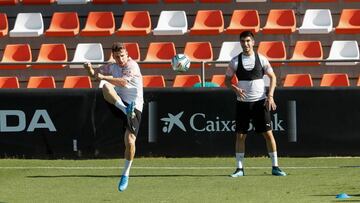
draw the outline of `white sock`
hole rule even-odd
[[[278,161],[277,152],[270,152],[269,155],[271,159],[272,163],[272,166],[276,166],[277,168],[278,164]]]
[[[129,176],[130,169],[133,161],[127,160],[125,158],[125,163],[124,168],[122,174],[122,175],[127,176]]]
[[[126,106],[120,98],[119,101],[118,99],[115,103],[115,106],[125,113],[126,115]]]
[[[243,168],[244,153],[236,153],[236,167],[239,168]]]

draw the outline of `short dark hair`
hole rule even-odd
[[[112,46],[112,52],[118,52],[124,49],[125,51],[126,49],[125,44],[120,42],[114,42]]]
[[[245,31],[241,32],[240,37],[240,41],[242,38],[251,37],[253,40],[255,38],[253,33],[250,31]]]

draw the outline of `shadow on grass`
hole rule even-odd
[[[360,168],[360,166],[340,166],[340,168]]]
[[[220,177],[231,178],[227,175],[219,174],[211,175],[207,175],[187,174],[167,174],[161,175],[163,174],[152,175],[148,174],[150,175],[130,175],[131,178],[152,178],[156,177],[159,178],[178,177]],[[38,175],[36,176],[27,176],[27,178],[120,178],[120,175]],[[246,177],[249,176],[269,176],[265,174],[266,175],[246,175]]]

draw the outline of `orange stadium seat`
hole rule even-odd
[[[176,55],[176,51],[175,46],[173,42],[151,42],[148,48],[148,49],[146,57],[144,61],[151,62],[161,62],[166,61],[169,63],[161,64],[142,64],[142,68],[154,67],[159,68],[168,68],[170,67],[171,59]]]
[[[14,5],[18,3],[18,0],[1,0],[0,3],[0,5]]]
[[[27,88],[56,88],[55,81],[53,76],[31,76],[28,81]]]
[[[55,12],[52,17],[52,18],[49,29],[46,30],[45,35],[45,36],[58,37],[71,37],[77,35],[79,32],[79,21],[78,14],[75,12]]]
[[[22,0],[22,3],[26,5],[37,4],[51,4],[55,2],[55,0]]]
[[[67,52],[65,44],[42,44],[39,52],[38,57],[36,62],[67,62],[68,56],[67,57]],[[65,65],[50,64],[48,65],[34,65],[30,68],[39,69],[60,69],[65,67]]]
[[[143,78],[143,86],[146,87],[165,87],[165,81],[163,76],[161,75],[144,75]]]
[[[270,0],[273,2],[302,2],[305,0]]]
[[[357,82],[357,86],[360,86],[360,74]]]
[[[113,12],[89,12],[86,23],[85,28],[81,30],[80,36],[110,36],[114,33],[115,29],[115,21],[114,17]]]
[[[31,49],[29,44],[10,44],[6,45],[2,59],[1,63],[2,62],[31,62],[32,60],[32,56]],[[0,69],[25,69],[30,66],[28,65],[2,65],[1,64]]]
[[[19,88],[20,86],[19,87],[19,82],[17,77],[0,77],[0,88]]]
[[[199,0],[201,4],[202,3],[229,3],[233,1],[231,0]]]
[[[0,13],[0,37],[6,36],[8,33],[8,22],[6,13]]]
[[[201,82],[201,79],[199,75],[176,75],[174,80],[173,87],[192,87],[197,83]]]
[[[254,34],[259,32],[260,28],[260,24],[259,15],[257,10],[234,10],[231,17],[230,24],[226,29],[225,33],[230,34],[239,34],[244,31],[248,30],[254,33]]]
[[[116,34],[121,36],[124,35],[146,35],[150,33],[151,31],[151,22],[150,15],[148,11],[126,11],[123,18],[121,27],[117,30]]]
[[[266,34],[290,34],[296,30],[296,20],[294,10],[288,9],[271,9],[269,12],[266,24],[263,28],[263,33]]]
[[[335,32],[338,34],[356,34],[360,33],[360,9],[343,9],[341,13],[341,14],[338,26],[335,28]]]
[[[322,45],[320,41],[297,41],[295,45],[294,51],[292,56],[290,60],[322,60],[323,58],[323,54]],[[318,62],[298,62],[296,63],[289,63],[289,65],[296,66],[316,66],[321,64]]]
[[[338,2],[338,0],[308,0],[308,2],[315,3],[322,3],[325,2],[323,3],[330,2]]]
[[[127,0],[127,3],[132,4],[150,4],[157,3],[160,1],[158,0]]]
[[[91,80],[89,76],[66,76],[64,81],[63,88],[92,88],[92,85]]]
[[[210,42],[187,42],[185,46],[184,53],[188,57],[191,62],[211,61],[213,60],[213,55],[212,46]],[[198,68],[202,66],[199,64],[191,64],[191,67],[196,68]],[[204,66],[207,67],[209,66]]]
[[[92,3],[95,4],[121,4],[125,2],[125,0],[92,0]]]
[[[320,86],[350,86],[348,75],[343,73],[335,73],[331,74],[323,74],[322,79],[320,83]]]
[[[163,0],[164,3],[193,3],[196,1],[194,0]]]
[[[310,74],[287,74],[285,78],[284,85],[282,86],[287,87],[312,87],[313,85],[313,83],[312,78]]]
[[[221,87],[225,87],[225,77],[227,76],[223,75],[213,75],[211,79],[211,82],[218,84]],[[236,85],[238,82],[238,80],[236,76],[234,75],[231,81],[233,85],[234,84]]]
[[[270,62],[273,60],[286,60],[287,55],[286,54],[285,45],[283,41],[261,41],[259,44],[258,49],[258,53],[259,53],[265,56]],[[279,66],[283,63],[271,63],[272,66]]]
[[[214,35],[222,33],[224,29],[224,21],[223,17],[222,12],[221,10],[198,10],[197,13],[195,20],[194,25],[190,30],[190,35]]]

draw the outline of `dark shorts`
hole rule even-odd
[[[142,112],[138,111],[140,110],[135,109],[135,113],[136,115],[133,121],[133,124],[135,128],[135,136],[137,136],[139,129],[141,120]],[[128,125],[127,118],[127,116],[123,113],[122,112],[122,117],[121,117],[124,122],[124,129],[124,133],[126,129],[130,129]]]
[[[265,100],[261,100],[254,102],[243,102],[237,101],[236,108],[237,108],[236,119],[236,132],[239,133],[247,134],[247,133],[249,129],[249,124],[251,120],[254,127],[255,127],[255,131],[258,133],[262,133],[271,130],[271,122],[270,111],[266,109],[265,105],[264,105],[266,100],[264,99]]]

